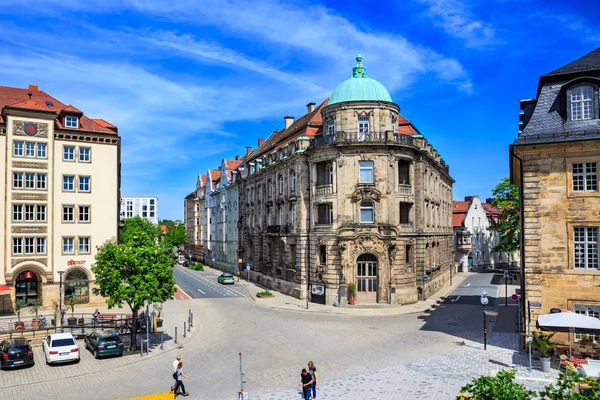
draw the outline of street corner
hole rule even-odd
[[[191,296],[190,296],[185,292],[182,290],[177,286],[176,285],[176,290],[174,295],[173,296],[174,299],[177,300],[191,300]]]

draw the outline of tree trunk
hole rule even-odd
[[[130,351],[134,352],[138,350],[137,345],[137,325],[138,313],[138,309],[136,306],[135,311],[132,307],[132,313],[131,334],[131,338]]]

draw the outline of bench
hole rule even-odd
[[[99,315],[99,319],[101,323],[105,322],[109,322],[113,321],[117,319],[117,314],[108,314],[102,313]]]

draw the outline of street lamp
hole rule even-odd
[[[481,303],[483,306],[483,318],[484,338],[484,350],[488,349],[487,348],[487,334],[486,313],[486,305],[488,304],[489,300],[487,296],[487,292],[483,291],[481,294],[481,298],[480,299]]]
[[[59,304],[60,324],[61,328],[63,325],[63,320],[62,301],[62,290],[63,292],[62,283],[62,278],[65,271],[56,271],[59,275]]]

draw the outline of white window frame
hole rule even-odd
[[[23,187],[23,172],[13,172],[13,189],[22,189]]]
[[[36,220],[36,212],[35,205],[31,204],[24,204],[23,219],[26,222],[35,222]]]
[[[75,161],[75,146],[67,145],[63,145],[63,161]]]
[[[75,206],[73,205],[63,205],[62,208],[62,222],[65,223],[65,222],[70,223],[75,222],[75,218],[74,213]]]
[[[30,254],[35,254],[35,238],[33,237],[24,237],[23,240],[23,254],[32,255]]]
[[[328,121],[327,130],[327,134],[330,135],[334,135],[335,133],[335,122],[334,120],[330,120]]]
[[[91,192],[91,177],[89,176],[80,176],[78,177],[79,183],[79,192],[83,192],[87,193]]]
[[[47,248],[47,242],[46,237],[37,237],[36,240],[36,254],[46,254]]]
[[[598,241],[599,227],[584,227],[578,226],[573,228],[573,234],[574,268],[578,270],[599,270],[599,250]]]
[[[23,204],[13,204],[12,207],[12,221],[15,222],[19,222],[23,221]]]
[[[292,173],[291,180],[291,192],[293,192],[293,194],[296,190],[296,174],[294,173]]]
[[[359,161],[359,183],[364,184],[373,184],[374,182],[374,161],[370,161],[366,160],[368,161]],[[363,172],[370,172],[370,179],[363,180]]]
[[[78,128],[78,126],[79,118],[75,116],[71,116],[67,115],[66,117],[65,115],[65,127],[68,128]]]
[[[91,162],[91,147],[79,147],[79,162],[83,162],[87,163]]]
[[[70,192],[71,192],[75,191],[74,187],[75,183],[75,176],[71,175],[67,175],[63,176],[63,191]]]
[[[366,202],[361,202],[359,206],[359,220],[361,224],[373,224],[375,221],[375,210],[374,203],[369,201],[364,201]],[[369,220],[363,219],[363,211],[370,211],[371,213],[372,218]]]
[[[62,253],[65,254],[75,254],[74,245],[74,237],[63,237],[62,244]]]
[[[369,138],[370,128],[370,117],[368,116],[359,116],[358,119],[358,141],[364,141],[368,139]]]
[[[586,305],[576,304],[574,307],[574,313],[591,317],[598,318],[600,317],[600,306]],[[600,343],[600,335],[589,334],[588,337],[592,339],[594,343]],[[575,333],[575,340],[577,341],[581,340],[584,334]]]
[[[35,158],[36,156],[36,143],[27,141],[26,143],[25,141],[25,157],[30,158]]]
[[[37,143],[37,148],[36,155],[37,153],[37,158],[46,159],[47,157],[47,144],[45,143]]]
[[[78,253],[81,254],[88,254],[91,252],[90,245],[91,240],[90,237],[78,237]]]
[[[598,162],[581,162],[581,163],[572,163],[572,190],[579,193],[586,192],[598,192]]]
[[[27,189],[35,189],[36,187],[36,174],[32,172],[28,172],[24,173],[24,188]]]
[[[36,189],[41,190],[46,190],[47,186],[46,187],[47,179],[47,174],[43,173],[40,173],[36,174]]]
[[[46,220],[47,210],[46,205],[42,205],[38,204],[37,206],[36,204],[36,220],[39,222],[45,222]]]
[[[78,208],[78,222],[82,222],[87,223],[91,222],[91,206],[87,205],[79,205]]]
[[[594,115],[593,103],[594,91],[593,87],[588,85],[582,85],[569,90],[568,92],[570,97],[571,105],[570,109],[572,121],[587,120],[592,119]]]
[[[16,157],[23,157],[24,155],[24,142],[22,141],[14,141],[13,144],[13,156]]]
[[[21,237],[13,237],[12,240],[12,254],[14,255],[18,255],[23,254],[23,238]]]

